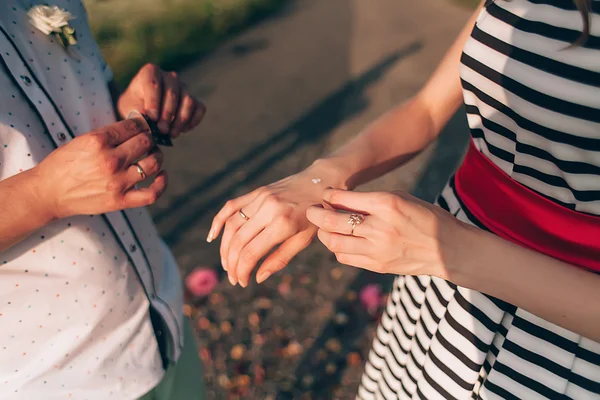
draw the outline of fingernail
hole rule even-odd
[[[155,121],[157,121],[159,118],[159,114],[157,110],[148,110],[147,112],[147,116],[151,119]]]
[[[157,125],[160,131],[165,134],[168,133],[169,129],[169,125],[166,121],[162,121],[157,124],[159,125]]]
[[[237,281],[232,275],[228,275],[229,280],[232,286],[236,286],[238,282]]]
[[[207,242],[210,243],[213,241],[214,235],[212,231],[210,231],[206,239]]]
[[[261,271],[263,272],[259,272],[257,276],[257,283],[260,284],[267,280],[271,275],[271,273],[267,271]]]
[[[226,272],[227,270],[227,266],[225,260],[221,259],[221,263],[222,267]]]
[[[247,283],[245,283],[241,281],[239,282],[241,287],[245,288],[247,287]]]

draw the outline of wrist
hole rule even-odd
[[[339,189],[348,190],[353,188],[348,185],[348,178],[350,175],[344,168],[339,165],[331,158],[324,158],[322,159],[318,159],[301,173],[306,177],[313,181],[312,182],[325,188],[329,187]]]
[[[442,253],[442,257],[444,260],[444,278],[460,286],[467,287],[472,287],[473,274],[472,271],[477,266],[480,254],[485,253],[485,240],[488,233],[478,228],[455,219],[456,224],[445,241],[446,245]]]
[[[24,187],[27,192],[28,196],[26,197],[31,203],[29,208],[31,209],[33,214],[42,222],[46,224],[58,219],[63,218],[59,213],[58,200],[53,194],[54,192],[48,184],[48,180],[44,178],[40,171],[39,165],[22,173],[26,183]]]

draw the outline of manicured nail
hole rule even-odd
[[[166,121],[162,121],[157,124],[159,125],[157,125],[160,131],[165,134],[169,132],[169,125]]]
[[[148,110],[147,112],[147,116],[154,121],[158,121],[159,117],[159,115],[158,110]]]
[[[221,263],[222,267],[225,271],[227,271],[227,267],[226,263],[224,259],[221,259]]]
[[[238,282],[232,275],[228,275],[229,280],[232,286],[236,286]]]
[[[257,278],[257,283],[260,284],[267,280],[271,275],[271,273],[267,271],[262,271],[258,273]]]
[[[210,243],[213,241],[214,237],[214,235],[212,231],[210,231],[206,239],[207,242]]]

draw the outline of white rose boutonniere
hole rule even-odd
[[[75,33],[75,29],[69,25],[69,21],[74,18],[71,13],[56,6],[37,5],[31,8],[28,12],[29,21],[33,26],[46,35],[55,35],[63,47],[67,48],[69,46],[77,44]]]

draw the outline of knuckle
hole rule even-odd
[[[326,240],[326,246],[333,252],[337,252],[341,250],[342,248],[341,243],[338,237],[334,236],[329,236]]]
[[[148,165],[146,173],[149,175],[154,175],[160,171],[161,165],[160,160],[154,155],[155,156],[148,157]]]
[[[342,192],[335,190],[333,190],[330,195],[330,202],[334,204],[340,204],[342,199],[341,200]]]
[[[160,70],[159,69],[155,64],[150,63],[146,63],[142,68],[141,70],[147,73],[155,73]]]
[[[348,264],[348,256],[344,254],[342,254],[336,253],[335,256],[337,261],[342,264]]]
[[[254,263],[256,259],[255,252],[250,248],[245,248],[240,254],[240,258],[241,262],[247,265],[250,265]]]
[[[123,131],[130,134],[139,132],[143,129],[141,121],[137,121],[136,119],[129,119],[131,120],[126,120],[121,122],[121,126],[120,126]]]
[[[153,142],[149,135],[145,134],[142,134],[138,136],[137,140],[139,145],[141,149],[149,150],[150,149],[154,146]]]
[[[100,150],[104,148],[108,140],[109,131],[104,134],[102,133],[93,133],[87,136],[88,146],[92,149],[96,151]]]
[[[398,197],[392,194],[386,193],[382,194],[380,202],[381,205],[387,208],[392,209],[396,209],[398,206]]]
[[[150,191],[146,197],[146,199],[147,205],[151,205],[155,203],[158,199],[158,193],[157,193],[153,191],[151,193]]]
[[[119,170],[121,162],[118,156],[117,156],[113,154],[108,154],[101,158],[101,163],[100,165],[104,172],[105,172],[112,175],[113,174]]]
[[[289,227],[294,225],[293,219],[288,215],[283,214],[285,215],[280,215],[275,218],[273,222],[273,224],[276,228],[281,229],[286,229]]]
[[[225,204],[223,208],[225,210],[228,212],[233,212],[233,211],[235,207],[235,201],[233,200],[228,200]]]
[[[119,202],[121,199],[121,194],[124,186],[122,181],[121,180],[116,178],[112,178],[107,181],[107,183],[106,188],[108,193],[110,193],[113,202]]]
[[[173,71],[171,71],[167,73],[173,78],[176,79],[178,78],[178,76],[177,72]]]
[[[338,224],[337,220],[336,215],[329,213],[327,213],[324,217],[323,222],[324,228],[327,230],[334,230],[337,228]]]
[[[283,257],[278,257],[272,260],[272,270],[278,271],[283,269],[289,264],[289,260],[288,260]]]

